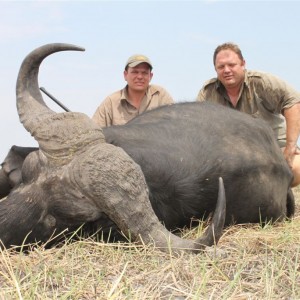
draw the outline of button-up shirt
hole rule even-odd
[[[148,110],[164,105],[169,104],[173,104],[174,102],[172,98],[168,92],[163,88],[159,86],[155,85],[150,85],[147,90],[144,96],[138,109],[130,104],[129,98],[128,100],[127,86],[121,90],[115,92],[106,98],[104,100],[97,109],[94,114],[92,118],[94,121],[102,127],[105,127],[113,125],[122,125],[126,123],[138,115]]]
[[[300,101],[300,94],[285,82],[277,77],[270,74],[257,71],[245,71],[245,79],[241,89],[236,107],[233,106],[223,84],[216,78],[210,80],[205,83],[199,93],[197,99],[199,101],[210,101],[224,105],[233,108],[251,115],[253,118],[260,118],[266,121],[273,130],[280,146],[284,148],[286,141],[286,126],[285,119],[283,115],[283,110],[292,106]]]

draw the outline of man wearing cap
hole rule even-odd
[[[127,84],[123,89],[115,92],[104,99],[104,100],[96,110],[92,118],[96,123],[103,127],[114,125],[121,125],[126,123],[143,112],[160,106],[174,103],[173,99],[165,89],[156,85],[150,85],[150,82],[153,76],[152,69],[152,64],[148,57],[138,54],[130,57],[126,63],[124,73],[124,78]]]

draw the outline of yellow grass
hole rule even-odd
[[[90,239],[85,239],[74,242],[66,241],[64,245],[46,250],[42,246],[34,248],[27,253],[17,253],[13,250],[4,250],[0,252],[0,299],[139,299],[171,299],[175,300],[192,299],[230,299],[234,300],[251,299],[300,299],[300,188],[294,190],[297,200],[297,211],[294,219],[273,226],[268,225],[263,228],[258,225],[233,226],[226,230],[217,247],[213,247],[198,255],[188,254],[183,254],[179,257],[175,257],[170,254],[163,253],[150,246],[141,246],[133,244],[107,244]],[[187,238],[195,238],[199,233],[199,229],[182,231],[183,236]]]

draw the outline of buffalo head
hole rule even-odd
[[[57,113],[48,108],[43,99],[38,86],[38,74],[40,65],[44,58],[55,52],[68,50],[83,51],[84,49],[73,45],[65,44],[48,44],[33,51],[23,60],[18,77],[16,90],[18,114],[21,122],[39,144],[39,150],[29,154],[24,162],[22,177],[23,182],[1,201],[0,210],[0,238],[5,246],[21,243],[27,236],[27,241],[44,241],[55,232],[62,231],[67,228],[75,228],[86,222],[95,222],[108,218],[113,221],[124,234],[132,239],[148,243],[152,242],[158,247],[165,250],[171,248],[175,250],[182,249],[197,251],[205,245],[211,245],[217,242],[221,235],[225,216],[225,199],[223,183],[220,178],[220,190],[218,204],[211,224],[204,236],[195,241],[183,240],[169,232],[159,221],[153,210],[149,201],[148,188],[141,168],[122,148],[106,143],[102,130],[86,114],[73,112]]]

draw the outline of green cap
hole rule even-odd
[[[152,70],[152,64],[149,58],[144,55],[140,54],[136,54],[130,57],[129,57],[126,63],[125,68],[128,66],[129,67],[135,67],[140,64],[143,63],[147,63],[150,67]]]

